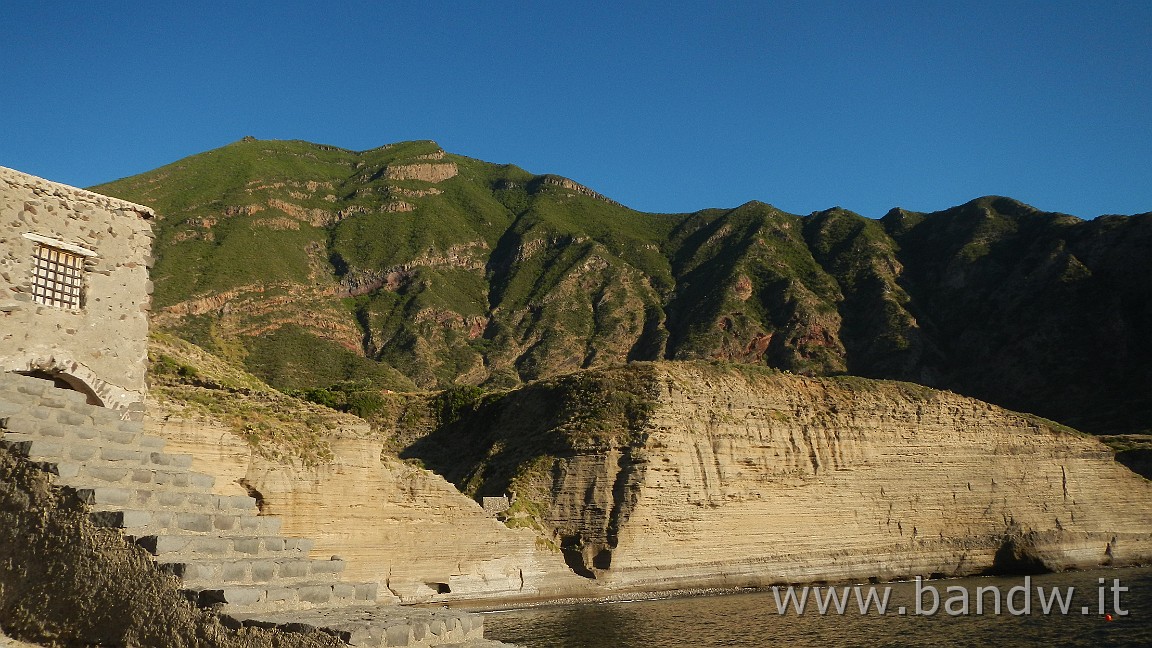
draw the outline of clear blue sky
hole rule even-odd
[[[567,176],[637,209],[669,212],[735,206],[755,198],[800,214],[839,205],[876,218],[895,205],[916,210],[939,210],[985,194],[1009,195],[1044,209],[1082,216],[1152,211],[1152,6],[1151,2],[653,2],[213,2],[40,2],[0,0],[0,164],[81,187],[132,175],[242,138],[301,139],[359,150],[407,139],[434,139],[450,152]]]

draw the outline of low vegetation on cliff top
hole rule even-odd
[[[151,395],[162,416],[193,419],[206,418],[229,426],[263,456],[273,460],[304,465],[323,463],[331,458],[330,438],[350,429],[368,430],[366,424],[358,418],[285,394],[192,344],[165,333],[153,333],[150,340],[148,381]]]

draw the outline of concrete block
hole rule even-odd
[[[385,641],[383,645],[388,647],[397,646],[408,646],[410,643],[410,638],[411,632],[410,627],[406,624],[394,625],[390,626],[385,629]]]
[[[179,528],[187,531],[207,533],[214,531],[214,524],[211,515],[203,513],[193,513],[186,512],[179,513],[177,519]]]
[[[64,425],[43,424],[39,426],[39,435],[46,438],[62,438],[70,436],[69,431]]]
[[[250,564],[251,572],[251,579],[255,582],[264,582],[271,581],[277,577],[278,573],[278,564],[272,561],[255,561]],[[280,576],[285,576],[281,572]]]
[[[80,426],[71,428],[71,435],[79,440],[93,442],[97,442],[97,440],[101,438],[101,433],[98,427],[92,426]]]
[[[177,513],[173,511],[159,510],[155,510],[151,512],[153,519],[153,524],[163,528],[172,528],[177,526]]]
[[[120,415],[116,411],[105,408],[89,408],[88,412],[96,425],[106,428],[114,427],[118,427],[120,422]]]
[[[259,553],[263,547],[263,543],[261,538],[232,538],[233,548],[235,552],[253,555]]]
[[[55,474],[62,479],[72,479],[79,475],[82,468],[82,464],[71,462],[66,462],[62,461],[50,465],[50,467],[45,466],[46,470]]]
[[[253,605],[262,602],[266,597],[266,592],[265,588],[259,587],[224,587],[226,602],[230,605]]]
[[[355,585],[355,598],[357,601],[368,602],[373,602],[377,600],[378,583],[360,583]]]
[[[95,525],[99,526],[120,528],[144,527],[153,523],[153,512],[131,509],[115,511],[95,511],[90,514],[90,518]]]
[[[208,555],[217,556],[224,556],[228,555],[232,544],[230,539],[212,536],[190,536],[190,540],[189,547],[191,551]]]
[[[111,465],[90,464],[85,466],[83,470],[85,474],[97,480],[107,482],[120,482],[130,475],[132,471],[123,466]]]
[[[284,561],[280,565],[279,575],[283,578],[302,578],[308,576],[309,572],[309,564],[305,561]]]
[[[162,438],[157,437],[141,435],[137,437],[136,443],[142,448],[144,448],[157,451],[162,449],[166,444],[166,440]]]
[[[337,574],[343,571],[346,563],[341,560],[315,560],[311,562],[311,572],[315,574]]]
[[[189,473],[188,476],[190,487],[201,489],[210,490],[215,485],[215,477],[206,474],[198,473]]]
[[[41,407],[56,409],[66,409],[69,404],[68,400],[54,393],[52,394],[47,394],[41,398],[40,403]]]
[[[314,540],[307,538],[284,538],[284,551],[294,551],[306,554],[311,550],[314,544]]]
[[[310,586],[304,586],[297,588],[297,595],[300,601],[316,604],[322,604],[330,601],[332,597],[332,587],[329,585],[312,585]]]
[[[202,590],[199,594],[199,604],[202,608],[222,603],[232,606],[252,606],[262,602],[266,596],[265,588],[242,586],[222,587]]]
[[[218,563],[186,562],[188,563],[165,563],[160,565],[161,569],[187,582],[220,582],[220,571]]]
[[[91,417],[85,414],[81,414],[71,411],[66,410],[60,412],[56,418],[58,422],[64,425],[72,426],[93,425]]]
[[[190,499],[189,494],[177,491],[161,491],[156,494],[155,501],[160,506],[171,507],[180,506]]]
[[[31,434],[29,435],[39,434],[42,421],[31,416],[27,415],[13,415],[0,422],[0,426],[8,433]]]
[[[28,379],[17,382],[16,389],[19,393],[40,397],[42,397],[47,389],[53,387],[46,381],[35,379]]]
[[[137,440],[137,435],[133,433],[124,432],[116,430],[103,430],[100,435],[104,439],[110,442],[118,444],[134,444]]]
[[[157,481],[156,471],[151,469],[141,468],[139,469],[133,469],[131,472],[131,481],[137,484],[151,484]]]
[[[67,447],[67,457],[80,462],[88,462],[97,458],[100,454],[100,447],[88,444],[75,444]]]
[[[55,410],[35,406],[27,412],[30,416],[39,420],[46,421],[54,420],[55,414]]]
[[[105,446],[100,449],[100,457],[106,461],[119,461],[139,463],[146,463],[147,455],[139,450],[109,446]]]
[[[222,577],[225,582],[245,582],[249,580],[249,564],[245,561],[233,561],[222,564]]]
[[[335,583],[332,587],[332,598],[334,602],[351,603],[355,598],[355,588],[353,585],[344,583]]]
[[[193,537],[189,536],[157,535],[155,536],[147,536],[137,540],[137,544],[144,548],[148,552],[158,556],[165,554],[177,553],[188,549],[192,543]]]
[[[103,506],[118,505],[130,505],[135,499],[133,490],[114,487],[97,487],[89,488],[77,489],[77,494],[82,500],[91,505],[99,505]]]
[[[282,522],[279,517],[271,516],[241,515],[238,518],[238,526],[240,530],[256,534],[267,535],[275,535],[279,532]]]
[[[186,492],[182,496],[189,507],[193,507],[200,510],[211,511],[216,509],[217,496],[210,493]]]
[[[252,497],[236,495],[229,496],[226,495],[222,496],[218,496],[218,509],[223,511],[246,510],[256,509],[256,500]]]
[[[266,601],[270,603],[281,602],[289,603],[295,601],[297,593],[296,588],[288,587],[268,587],[266,591],[267,592]]]
[[[239,516],[223,514],[216,514],[212,516],[215,529],[221,531],[228,531],[237,530],[239,526]]]

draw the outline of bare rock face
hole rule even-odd
[[[1014,413],[979,401],[910,384],[850,378],[817,379],[706,363],[658,363],[583,374],[621,374],[634,392],[648,394],[642,421],[610,424],[614,431],[589,433],[596,422],[552,416],[547,397],[602,402],[612,394],[596,392],[589,377],[565,391],[560,386],[528,387],[485,415],[489,430],[468,429],[467,435],[490,434],[495,448],[484,467],[458,467],[456,474],[496,474],[513,445],[547,448],[543,457],[522,460],[510,484],[526,484],[530,470],[545,487],[535,493],[548,540],[564,548],[571,569],[611,589],[652,590],[691,587],[758,586],[771,583],[1046,570],[1141,563],[1152,559],[1152,483],[1115,462],[1111,451],[1098,440],[1036,417]],[[481,495],[496,494],[505,484],[496,480],[479,488]]]
[[[339,556],[347,562],[346,577],[378,582],[402,602],[443,601],[464,598],[527,598],[560,596],[588,591],[588,584],[570,573],[558,552],[541,545],[532,530],[507,528],[438,475],[382,454],[383,441],[373,440],[367,425],[330,440],[332,455],[328,461],[307,468],[264,459],[228,427],[205,420],[164,419],[158,416],[145,421],[151,433],[167,438],[170,450],[195,452],[194,469],[216,475],[216,488],[222,493],[245,492],[257,498],[263,514],[283,516],[283,532],[315,538],[313,556]]]
[[[421,163],[391,166],[387,168],[386,177],[391,180],[418,180],[435,183],[455,177],[459,172],[456,163],[446,162],[444,163]]]
[[[632,450],[631,463],[616,474],[618,540],[610,559],[601,557],[606,582],[633,587],[766,584],[781,580],[886,579],[922,573],[960,574],[1021,568],[1021,559],[1051,569],[1141,562],[1152,558],[1152,484],[1114,462],[1110,451],[1096,440],[970,399],[907,385],[781,377],[754,381],[737,372],[716,375],[688,368],[660,371],[664,385],[643,446]],[[1012,556],[1018,545],[1027,546],[1026,556]]]
[[[466,402],[464,390],[452,397],[452,413],[424,430],[377,430],[352,422],[331,427],[314,462],[256,449],[231,426],[161,413],[147,421],[148,432],[166,438],[171,451],[195,453],[194,470],[214,474],[220,493],[253,495],[264,513],[282,516],[284,533],[315,538],[314,558],[338,555],[347,561],[346,578],[378,583],[403,602],[586,596],[614,592],[767,585],[780,583],[1043,571],[1152,561],[1152,483],[1119,464],[1100,441],[1042,419],[914,384],[852,378],[809,378],[743,366],[700,362],[663,362],[585,371]],[[403,447],[398,460],[384,444],[391,432]],[[501,499],[498,509],[487,513],[476,500]]]

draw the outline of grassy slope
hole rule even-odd
[[[1152,254],[1152,216],[1112,217],[1085,222],[992,196],[931,215],[896,211],[877,222],[837,208],[800,218],[755,201],[734,209],[667,215],[641,213],[517,168],[442,153],[433,142],[409,142],[358,153],[301,142],[244,141],[95,189],[153,206],[160,213],[155,278],[157,307],[186,306],[206,297],[193,314],[161,311],[156,323],[246,367],[279,388],[317,387],[352,378],[399,390],[469,384],[497,387],[627,360],[711,358],[766,365],[814,375],[849,373],[914,381],[948,388],[1102,432],[1152,428],[1152,399],[1140,387],[1152,383]],[[389,170],[406,164],[455,164],[459,174],[437,182],[389,179]]]
[[[232,427],[236,434],[249,442],[255,451],[270,459],[306,465],[321,463],[331,458],[330,439],[342,429],[366,425],[361,419],[284,394],[248,373],[190,343],[168,334],[154,332],[150,341],[148,378],[151,396],[166,414],[192,418],[205,417]]]

